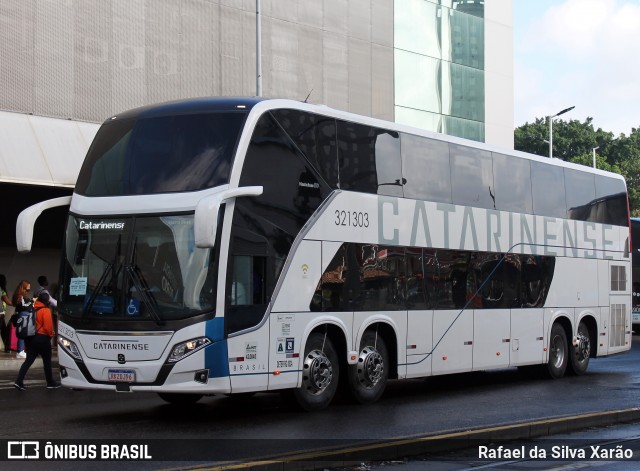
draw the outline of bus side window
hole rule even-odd
[[[266,257],[242,255],[233,256],[233,275],[231,289],[231,297],[230,304],[235,306],[255,304],[264,304],[265,293],[264,280],[264,270],[266,263]]]

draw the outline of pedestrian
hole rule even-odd
[[[1,300],[0,323],[0,337],[4,345],[4,353],[10,353],[10,338],[11,326],[6,317],[6,306],[13,306],[13,305],[7,294],[6,287],[6,278],[4,274],[0,274],[0,294]]]
[[[41,293],[38,297],[34,305],[35,313],[35,322],[36,334],[26,339],[26,358],[19,371],[18,376],[14,384],[15,389],[26,390],[24,383],[24,379],[27,372],[36,359],[39,354],[43,361],[44,371],[47,385],[47,389],[54,389],[58,388],[62,385],[53,379],[52,366],[51,361],[52,357],[51,346],[51,340],[54,335],[52,315],[49,305],[50,296],[46,293]]]
[[[53,309],[57,308],[57,301],[51,294],[48,289],[49,284],[46,275],[40,275],[38,279],[39,286],[34,293],[34,297],[38,297],[40,293],[44,292],[48,293],[50,297],[49,308]]]
[[[21,312],[33,309],[33,300],[31,297],[31,284],[26,280],[22,280],[17,286],[12,297],[12,302],[15,309],[15,315],[19,315],[20,311]],[[25,343],[23,339],[18,339],[16,358],[26,358],[25,347]]]

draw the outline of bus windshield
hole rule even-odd
[[[61,315],[76,318],[112,318],[155,321],[160,324],[165,321],[188,318],[213,309],[215,298],[215,264],[217,249],[200,249],[195,246],[193,234],[193,214],[143,217],[96,218],[70,217],[67,225],[59,310]]]
[[[75,189],[76,193],[87,196],[110,196],[133,195],[202,190],[228,183],[235,148],[246,114],[242,112],[218,112],[139,118],[114,119],[102,125],[95,138],[81,169]]]

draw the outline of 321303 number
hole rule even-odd
[[[369,214],[366,212],[351,211],[339,210],[335,210],[335,217],[334,221],[335,225],[339,226],[354,227],[360,227],[369,228]]]

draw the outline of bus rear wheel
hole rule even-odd
[[[386,385],[389,373],[389,354],[385,343],[383,337],[373,330],[367,330],[362,337],[360,344],[359,358],[357,364],[349,367],[349,384],[351,393],[355,400],[362,404],[368,404],[377,401],[383,393]]]
[[[576,343],[570,355],[570,367],[573,374],[577,376],[583,375],[587,370],[591,353],[591,347],[590,334],[588,328],[584,322],[579,322],[576,338]]]
[[[294,396],[297,402],[304,410],[311,411],[323,409],[330,404],[334,397],[337,389],[339,376],[339,363],[336,351],[329,337],[319,332],[315,332],[310,335],[305,348],[305,355],[303,359],[302,385],[294,390]]]
[[[563,328],[560,324],[556,323],[552,326],[549,344],[549,359],[547,365],[547,374],[553,379],[557,379],[563,377],[567,368],[569,358],[568,344],[566,334]]]
[[[199,394],[168,393],[158,393],[159,397],[165,401],[171,404],[176,405],[189,405],[194,404],[200,400],[203,395]]]

